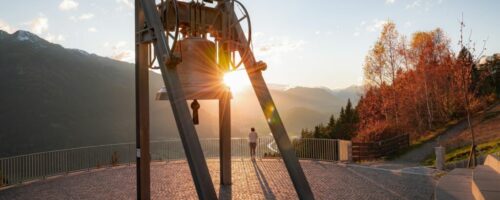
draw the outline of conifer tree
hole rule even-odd
[[[332,114],[327,125],[327,134],[328,138],[333,139],[335,138],[335,134],[334,129],[335,131],[336,121],[334,115]]]

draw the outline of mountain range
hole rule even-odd
[[[0,30],[0,89],[2,93],[0,99],[0,157],[74,147],[125,142],[133,142],[135,137],[135,126],[134,65],[89,53],[78,49],[69,49],[57,44],[51,43],[28,31],[20,31],[10,34]],[[337,114],[349,97],[355,105],[362,92],[361,86],[353,86],[340,90],[331,90],[327,88],[289,87],[270,84],[270,89],[289,134],[296,135],[304,128],[310,128],[321,122],[326,122],[331,114]],[[250,87],[233,96],[232,105],[232,137],[245,137],[250,127],[255,127],[261,135],[267,135],[269,130],[255,95]],[[169,103],[165,101],[156,101],[153,96],[164,85],[160,75],[150,71],[150,99],[151,139],[156,140],[179,137]],[[200,122],[197,128],[200,137],[212,138],[218,136],[218,103],[214,101],[201,101]]]

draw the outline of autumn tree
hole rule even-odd
[[[482,93],[473,88],[478,88],[477,84],[483,82],[485,76],[480,75],[475,66],[476,61],[470,52],[462,50],[457,57],[451,49],[450,41],[441,29],[417,32],[412,35],[409,41],[403,36],[399,35],[393,23],[387,23],[382,30],[381,35],[367,54],[364,65],[365,79],[365,94],[358,103],[356,110],[359,115],[359,122],[357,126],[357,139],[365,141],[370,140],[377,140],[398,134],[409,133],[413,138],[420,137],[435,127],[441,126],[452,119],[459,119],[466,116],[468,104],[475,109],[468,110],[476,110],[485,104],[485,100],[477,95]]]
[[[397,86],[397,76],[402,67],[403,60],[401,55],[400,44],[401,37],[396,29],[395,23],[391,22],[386,22],[383,27],[380,36],[367,56],[366,55],[364,68],[365,72],[365,82],[371,87],[378,87],[380,88],[389,85]],[[397,87],[389,87],[384,90],[385,94],[378,97],[382,98],[386,98],[385,103],[381,109],[383,109],[386,119],[392,120],[397,126],[399,123],[399,111]]]
[[[345,107],[342,107],[337,120],[332,114],[327,125],[318,124],[313,131],[303,131],[303,137],[342,139],[351,139],[361,141],[377,141],[400,134],[410,134],[410,139],[416,139],[424,136],[454,119],[470,118],[471,114],[487,105],[490,95],[494,96],[496,85],[495,79],[489,70],[478,70],[476,63],[478,57],[471,45],[461,45],[461,50],[456,55],[450,46],[450,40],[442,30],[438,28],[430,31],[421,31],[413,34],[408,38],[399,34],[394,23],[389,22],[384,25],[379,37],[365,57],[364,72],[365,92],[354,109],[349,99]]]

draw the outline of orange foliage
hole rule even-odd
[[[409,42],[403,37],[398,35],[394,24],[390,22],[385,25],[380,37],[366,57],[365,62],[365,75],[366,93],[357,106],[360,120],[358,127],[357,140],[363,141],[380,139],[398,134],[419,134],[443,124],[452,119],[460,118],[465,115],[465,98],[470,99],[470,105],[480,108],[484,104],[482,98],[474,96],[474,92],[470,90],[473,64],[469,51],[461,52],[457,58],[450,48],[450,42],[441,29],[436,29],[432,31],[414,33]]]

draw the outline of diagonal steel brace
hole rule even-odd
[[[152,43],[154,44],[155,50],[165,86],[168,92],[169,99],[183,146],[186,154],[187,159],[199,198],[205,200],[217,199],[216,193],[209,172],[206,161],[204,157],[199,139],[193,123],[191,119],[191,115],[186,100],[176,69],[176,62],[169,49],[163,26],[155,4],[154,0],[140,0],[141,6],[143,10],[147,26],[153,30],[155,38]]]

